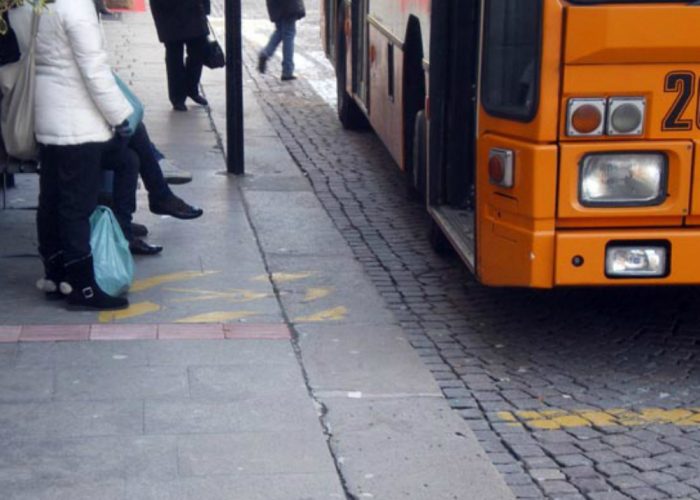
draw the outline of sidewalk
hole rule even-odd
[[[205,208],[203,219],[185,222],[152,215],[142,207],[135,218],[151,229],[150,240],[165,245],[162,256],[137,259],[137,280],[127,314],[68,313],[58,304],[48,304],[31,288],[37,272],[31,211],[0,211],[0,235],[13,234],[0,243],[4,305],[0,316],[0,378],[0,497],[12,499],[250,499],[271,500],[339,498],[418,499],[509,499],[512,495],[463,420],[447,405],[431,375],[406,340],[400,328],[316,198],[308,182],[270,126],[249,88],[246,92],[246,178],[226,177],[222,150],[225,106],[224,71],[206,72],[203,82],[212,113],[192,105],[188,113],[173,113],[166,98],[162,47],[157,43],[150,14],[124,14],[122,20],[105,23],[116,67],[147,105],[146,124],[157,146],[196,176],[191,184],[175,189],[184,199]],[[29,205],[36,195],[36,178],[22,175],[18,189],[9,192],[12,206]],[[147,207],[145,193],[139,192],[139,206]]]

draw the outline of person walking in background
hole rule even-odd
[[[151,0],[150,5],[159,39],[165,46],[166,58],[166,66],[169,98],[174,110],[179,111],[188,111],[185,102],[188,97],[198,104],[204,106],[208,105],[207,101],[199,92],[199,85],[205,56],[208,48],[207,39],[209,32],[206,16],[210,13],[210,0]],[[187,50],[187,58],[184,58],[185,46]]]
[[[258,59],[258,70],[262,73],[266,73],[267,62],[274,54],[279,44],[283,43],[283,56],[281,81],[295,80],[294,67],[294,41],[296,33],[296,21],[305,17],[306,13],[303,0],[267,0],[267,7],[270,20],[274,23],[276,28],[271,36],[267,45],[259,54]]]
[[[101,29],[93,0],[55,0],[46,4],[46,12],[41,14],[36,44],[35,132],[40,148],[40,185],[37,224],[39,251],[44,263],[45,278],[38,283],[45,292],[55,294],[58,287],[66,294],[69,305],[77,308],[116,309],[128,307],[126,298],[109,296],[96,284],[90,242],[90,217],[96,207],[101,181],[101,157],[106,144],[116,135],[123,139],[130,134],[128,119],[134,110],[118,86],[109,64]],[[30,44],[33,6],[27,3],[10,11],[10,19],[23,52]]]

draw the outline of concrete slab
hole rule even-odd
[[[125,436],[143,434],[144,416],[143,401],[103,402],[56,402],[0,404],[0,438],[7,439],[22,436],[30,436],[34,438],[53,438],[99,436]]]
[[[389,498],[412,498],[424,500],[445,500],[457,498],[470,498],[482,500],[502,500],[515,498],[496,469],[490,462],[465,422],[440,398],[413,398],[409,400],[377,400],[325,399],[328,410],[327,417],[332,429],[332,440],[341,464],[342,472],[352,493],[358,497]]]
[[[246,474],[310,474],[331,475],[335,472],[327,445],[322,435],[317,432],[307,433],[258,432],[220,435],[194,436],[186,436],[178,438],[178,460],[181,477]]]
[[[238,474],[230,476],[179,479],[175,481],[158,483],[141,481],[127,481],[126,500],[220,500],[226,498],[239,498],[249,500],[329,499],[346,499],[336,474],[319,475],[313,474],[256,475],[246,474]]]
[[[430,395],[441,398],[441,393],[434,380],[405,338],[401,329],[395,326],[377,327],[363,327],[327,325],[299,325],[298,329],[303,361],[309,376],[309,382],[316,394],[329,391],[350,392],[361,392],[364,396],[377,395]]]

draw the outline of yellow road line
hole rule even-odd
[[[250,311],[222,311],[218,312],[211,312],[183,318],[175,321],[177,323],[220,323],[249,317],[254,315],[257,313]]]
[[[319,288],[309,288],[306,292],[303,302],[310,302],[314,301],[319,300],[326,297],[332,293],[333,289],[327,288],[317,287]]]
[[[328,321],[339,321],[345,318],[348,311],[346,307],[341,306],[334,308],[325,310],[306,316],[298,317],[293,322],[300,323],[323,322]]]
[[[171,288],[166,288],[163,290],[180,293],[189,293],[197,296],[175,299],[171,302],[187,302],[213,300],[219,299],[237,303],[248,302],[269,297],[270,294],[248,290],[238,289],[232,289],[225,291],[218,291],[195,289]]]
[[[503,421],[514,427],[520,427],[524,425],[534,430],[554,430],[581,427],[602,427],[621,426],[628,427],[658,424],[671,424],[681,426],[700,426],[700,408],[663,409],[659,408],[646,408],[637,411],[625,409],[596,410],[586,409],[566,411],[562,410],[523,411],[509,412],[499,412],[498,417]]]
[[[130,289],[130,292],[140,292],[167,283],[190,280],[192,279],[204,277],[220,272],[218,271],[185,271],[181,272],[159,275],[151,277],[146,279],[134,281]]]
[[[308,278],[315,274],[311,272],[289,273],[280,272],[278,273],[272,273],[272,280],[279,283],[284,283],[289,282],[296,281]],[[269,277],[268,275],[260,275],[253,278],[252,281],[263,282],[268,281]]]
[[[133,303],[126,309],[118,311],[104,311],[99,313],[98,320],[101,323],[109,323],[115,321],[136,317],[159,311],[161,308],[159,305],[152,302],[142,302],[140,303]]]

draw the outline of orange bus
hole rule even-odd
[[[694,258],[700,246],[700,130],[700,5],[688,1],[504,0],[323,0],[322,35],[327,53],[336,67],[339,118],[347,129],[371,125],[405,173],[410,189],[422,197],[435,225],[434,244],[445,237],[478,279],[486,285],[549,288],[556,286],[686,284],[700,283],[700,263]]]

